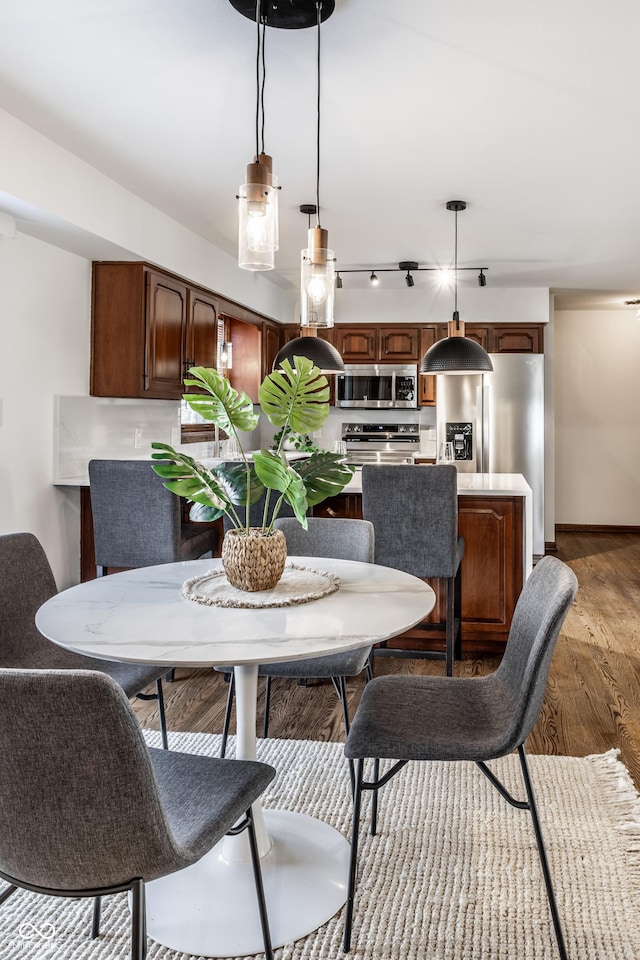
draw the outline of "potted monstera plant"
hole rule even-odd
[[[232,387],[229,381],[212,368],[192,367],[185,381],[186,387],[198,387],[203,393],[186,393],[183,398],[191,408],[237,441],[241,461],[209,467],[163,443],[152,443],[155,471],[163,478],[167,489],[191,502],[190,517],[196,521],[211,521],[225,515],[231,523],[223,541],[222,558],[227,580],[240,589],[253,591],[273,588],[283,573],[286,557],[286,542],[282,533],[272,527],[283,503],[287,503],[302,526],[306,529],[308,508],[342,491],[354,470],[343,463],[342,456],[318,449],[299,461],[288,462],[282,450],[285,439],[293,433],[304,435],[321,428],[329,413],[329,389],[327,379],[311,361],[302,357],[294,357],[293,365],[287,360],[264,379],[259,391],[260,408],[278,431],[273,449],[264,449],[247,457],[239,435],[254,430],[260,419],[250,398]],[[250,527],[250,507],[265,495],[261,526]]]

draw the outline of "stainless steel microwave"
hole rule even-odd
[[[417,408],[418,365],[404,365],[382,364],[373,365],[359,364],[345,365],[345,371],[337,376],[337,392],[338,406],[349,408],[379,409],[400,408]]]

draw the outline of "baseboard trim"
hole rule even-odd
[[[605,533],[609,534],[616,533],[640,534],[640,525],[617,525],[595,524],[556,524],[555,527],[556,532],[574,532],[597,533]]]

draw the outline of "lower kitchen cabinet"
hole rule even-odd
[[[459,498],[459,534],[465,538],[465,552],[462,564],[462,640],[466,650],[501,651],[507,639],[515,606],[524,582],[523,542],[524,522],[524,502],[522,497],[472,496],[462,494]],[[344,494],[331,498],[314,508],[314,516],[362,518],[361,494]],[[441,645],[437,633],[426,633],[418,627],[389,642],[389,646],[420,648]],[[444,585],[434,582],[437,598],[436,605],[426,622],[439,622],[444,619],[445,599]]]

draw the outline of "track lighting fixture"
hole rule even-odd
[[[336,276],[336,288],[341,290],[343,286],[343,282],[339,272],[338,272]]]
[[[491,372],[493,367],[489,354],[476,342],[464,336],[464,322],[460,320],[457,303],[458,281],[458,268],[457,264],[458,254],[457,223],[458,213],[466,209],[466,202],[457,200],[447,202],[446,209],[455,212],[454,300],[453,320],[449,322],[449,334],[445,339],[437,341],[425,354],[420,365],[420,373],[429,374],[465,374]]]
[[[400,261],[397,267],[357,268],[344,268],[339,271],[339,279],[336,284],[338,290],[343,287],[342,274],[368,273],[371,286],[379,286],[378,274],[383,273],[400,271],[405,273],[405,282],[407,287],[413,287],[415,283],[414,272],[430,272],[435,273],[440,281],[449,283],[454,279],[453,272],[436,266],[420,266],[417,261]],[[458,267],[456,272],[473,271],[480,271],[478,282],[480,286],[486,286],[486,278],[485,273],[489,268],[485,266],[481,267]]]

